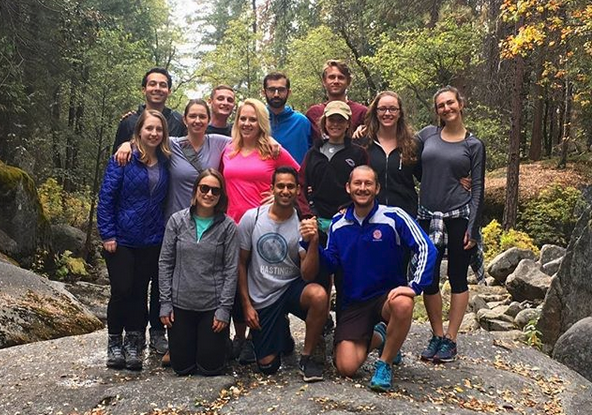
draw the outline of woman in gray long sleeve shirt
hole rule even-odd
[[[225,213],[228,203],[223,176],[216,170],[206,169],[198,177],[194,186],[191,207],[172,214],[167,224],[159,262],[160,308],[161,321],[169,330],[169,348],[172,367],[179,376],[197,373],[205,375],[216,375],[223,371],[226,361],[226,348],[229,337],[228,325],[236,291],[238,259],[237,225]]]
[[[421,358],[439,363],[453,361],[457,355],[456,339],[468,302],[467,272],[470,260],[475,251],[479,236],[479,226],[484,194],[485,150],[483,143],[465,129],[462,114],[464,102],[457,88],[448,86],[439,90],[434,97],[435,108],[441,123],[439,127],[429,126],[420,131],[418,135],[422,145],[421,161],[422,165],[422,176],[418,220],[439,250],[438,260],[433,285],[424,291],[424,301],[431,325],[433,334],[427,348],[421,353]],[[447,247],[448,253],[448,275],[451,287],[451,304],[449,314],[449,323],[446,333],[443,329],[442,312],[442,301],[439,289],[439,277],[440,263]],[[469,175],[471,179],[471,191],[463,188],[460,179]]]

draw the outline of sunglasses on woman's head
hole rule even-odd
[[[208,194],[211,190],[212,195],[215,196],[219,196],[221,193],[221,188],[219,187],[215,187],[203,184],[202,184],[198,186],[199,191],[203,194]]]

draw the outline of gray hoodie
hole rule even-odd
[[[160,309],[160,316],[169,316],[174,306],[181,309],[195,311],[215,310],[215,319],[228,323],[236,291],[239,248],[237,234],[237,227],[233,220],[223,214],[216,215],[211,226],[203,234],[200,241],[196,241],[196,227],[189,208],[173,213],[167,224],[159,261]]]

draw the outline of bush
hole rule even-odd
[[[76,193],[71,193],[64,191],[63,187],[53,178],[49,178],[46,182],[41,185],[38,191],[43,209],[52,224],[65,223],[83,230],[87,222],[91,199],[88,191]]]
[[[534,243],[533,239],[526,233],[513,229],[508,231],[504,231],[498,221],[494,219],[486,226],[482,230],[485,261],[488,262],[501,253],[513,247],[530,250],[537,254],[539,253],[539,249]]]
[[[519,227],[528,234],[533,236],[536,245],[541,246],[544,244],[554,244],[566,246],[569,240],[577,219],[575,212],[578,205],[582,201],[581,192],[577,189],[573,187],[565,187],[557,183],[555,183],[548,188],[542,191],[536,198],[526,202],[519,215]]]
[[[88,276],[84,260],[80,258],[71,257],[72,253],[67,250],[61,255],[56,257],[55,262],[56,268],[55,275],[58,280],[68,282],[72,282],[77,280],[81,277]]]

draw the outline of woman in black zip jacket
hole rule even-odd
[[[405,113],[400,97],[393,91],[383,91],[378,94],[368,108],[365,119],[365,137],[355,142],[365,147],[368,153],[370,166],[377,172],[379,178],[380,192],[377,198],[380,204],[402,208],[407,213],[415,219],[417,215],[418,197],[415,185],[415,179],[421,180],[421,164],[419,160],[419,144],[406,120]]]

